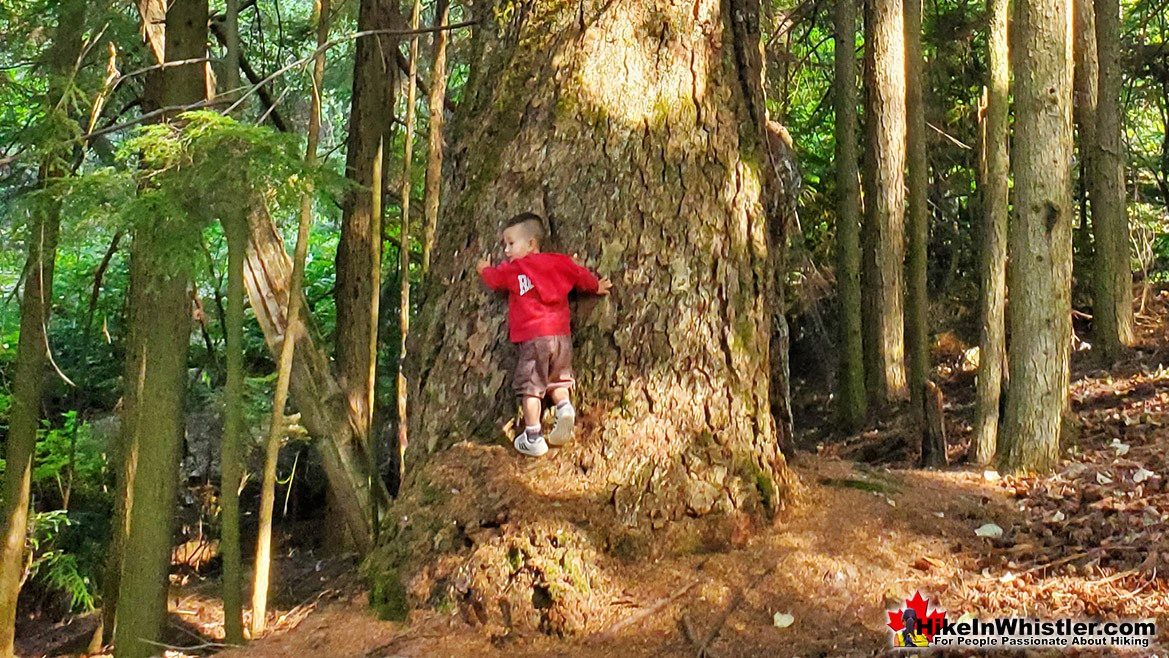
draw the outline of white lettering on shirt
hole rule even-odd
[[[528,292],[534,287],[531,281],[527,276],[523,274],[518,275],[519,290],[519,294],[522,296]]]

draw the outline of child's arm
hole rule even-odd
[[[502,263],[497,267],[492,267],[487,259],[480,259],[476,266],[476,268],[484,283],[490,288],[497,291],[507,291],[509,282],[508,273],[504,271],[507,267],[509,263]]]
[[[578,256],[574,254],[571,259],[575,267],[574,272],[575,277],[574,286],[576,289],[586,293],[604,296],[608,295],[612,287],[612,283],[607,277],[598,279],[598,277],[580,263]]]

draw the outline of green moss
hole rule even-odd
[[[760,496],[762,504],[769,514],[775,512],[776,498],[776,486],[772,478],[761,471],[756,473],[755,480],[755,484]]]
[[[369,601],[371,606],[380,619],[394,621],[406,621],[409,609],[409,605],[405,589],[396,570],[380,574],[370,585]]]

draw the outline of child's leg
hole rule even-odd
[[[572,348],[570,336],[557,337],[555,352],[551,355],[550,380],[549,393],[555,405],[556,422],[546,439],[553,445],[563,445],[570,441],[574,432],[575,418],[575,411],[570,401],[570,391],[575,382],[571,367]]]
[[[550,395],[554,404],[558,406],[563,402],[568,401],[570,397],[568,388],[556,388],[551,390]]]
[[[537,427],[541,425],[542,400],[538,397],[526,395],[522,397],[521,403],[524,423],[526,428]],[[554,401],[556,396],[554,390],[553,395]]]

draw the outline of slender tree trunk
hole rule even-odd
[[[382,143],[389,140],[396,72],[393,55],[398,46],[394,38],[378,36],[358,40],[354,66],[354,79],[348,141],[346,175],[357,187],[344,198],[341,232],[337,250],[335,299],[337,320],[334,344],[338,383],[346,396],[354,437],[364,444],[370,443],[371,395],[376,354],[377,298],[380,287],[380,268],[382,218],[380,212],[374,212],[375,196],[379,202],[382,189],[373,180],[375,166],[382,166],[376,159],[383,156]],[[358,30],[403,28],[396,3],[388,0],[361,0]]]
[[[251,633],[253,638],[259,637],[266,629],[266,610],[271,562],[271,542],[279,450],[287,425],[285,414],[297,336],[305,332],[301,321],[304,272],[313,213],[313,190],[311,185],[301,194],[297,241],[295,247],[286,313],[286,338],[280,342],[277,379],[274,393],[262,483],[256,547],[252,601]],[[321,50],[314,58],[312,76],[310,110],[304,162],[307,168],[316,164],[321,120],[321,88],[325,65],[325,53]],[[316,0],[314,8],[318,49],[328,40],[330,0]]]
[[[861,206],[857,152],[857,116],[858,106],[856,48],[857,14],[858,0],[836,0],[834,8],[835,55],[834,104],[836,118],[834,167],[836,178],[836,274],[841,332],[840,370],[837,386],[838,416],[846,431],[857,431],[863,425],[867,411],[862,333],[862,313],[860,280],[861,254],[860,244]]]
[[[412,183],[412,166],[416,111],[417,60],[419,51],[419,38],[416,34],[410,40],[410,55],[407,79],[407,97],[401,199],[401,214],[399,238],[399,269],[400,289],[399,312],[399,331],[400,337],[396,392],[398,435],[396,462],[397,468],[397,480],[400,484],[404,471],[404,454],[408,443],[407,382],[404,370],[410,319],[410,245],[409,214]],[[410,29],[417,30],[419,26],[422,0],[414,0],[411,16]]]
[[[1005,361],[1005,332],[1009,170],[1008,124],[1009,116],[1008,0],[988,0],[989,25],[988,54],[990,80],[987,89],[982,154],[981,207],[983,226],[983,241],[980,282],[981,304],[979,367],[976,385],[976,418],[973,440],[974,462],[983,466],[992,462],[997,450],[1000,402]]]
[[[1093,227],[1096,238],[1093,307],[1093,325],[1097,350],[1106,361],[1116,360],[1125,346],[1133,343],[1131,248],[1126,204],[1123,143],[1121,136],[1123,109],[1121,105],[1122,75],[1120,59],[1120,0],[1095,0],[1096,11],[1095,24],[1099,66],[1098,103],[1096,134],[1098,147],[1092,157],[1097,195],[1093,200]]]
[[[243,405],[244,372],[243,355],[243,331],[244,315],[243,266],[248,236],[246,212],[242,211],[236,216],[223,218],[222,223],[227,242],[228,253],[226,333],[225,338],[226,368],[224,429],[221,444],[220,477],[220,510],[223,600],[225,640],[231,644],[243,644],[242,566],[240,528],[239,490],[243,475],[242,441],[244,432]],[[223,86],[229,98],[234,98],[240,85],[240,70],[241,54],[238,22],[240,0],[226,0],[224,27],[226,56]]]
[[[115,644],[117,658],[143,658],[156,654],[165,616],[173,516],[183,424],[183,398],[191,320],[188,290],[193,258],[176,257],[175,251],[197,243],[198,236],[193,223],[180,216],[163,218],[136,231],[132,259],[139,288],[130,292],[134,299],[129,362],[140,368],[139,376],[126,382],[126,413],[134,417],[127,425],[134,433],[123,440],[124,446],[136,446],[139,477],[133,479],[125,553],[135,561],[123,564],[119,600],[127,603],[118,610]],[[206,0],[175,0],[166,12],[166,61],[198,59],[206,55],[208,10]],[[206,92],[205,67],[196,63],[164,69],[160,106],[184,105],[204,99]]]
[[[3,479],[3,542],[0,546],[0,656],[8,658],[14,655],[15,625],[18,595],[25,576],[27,524],[30,511],[30,485],[48,357],[47,327],[53,299],[53,274],[61,215],[60,204],[53,199],[44,207],[34,209],[29,223],[28,250],[20,308],[21,320],[13,384],[13,393],[5,455],[6,463]],[[86,4],[79,0],[67,0],[59,6],[57,29],[46,57],[50,79],[46,105],[50,114],[65,113],[68,80],[80,52]],[[68,173],[68,151],[58,148],[47,154],[39,172],[39,184],[43,187]]]
[[[795,479],[783,459],[770,410],[771,258],[764,201],[767,155],[759,60],[758,4],[741,0],[705,0],[684,7],[643,0],[597,0],[569,6],[533,2],[523,20],[484,28],[483,67],[452,129],[451,197],[437,230],[453,248],[436,250],[426,299],[412,336],[411,462],[402,494],[391,511],[393,539],[371,558],[375,603],[387,615],[441,593],[478,621],[556,633],[583,632],[594,622],[579,606],[609,596],[605,572],[617,559],[612,553],[662,550],[701,528],[721,528],[708,536],[727,542],[734,524],[750,528],[793,496]],[[496,253],[499,230],[506,217],[526,209],[554,218],[552,233],[558,248],[579,252],[591,267],[615,280],[612,296],[578,304],[574,337],[579,427],[577,440],[544,459],[525,462],[499,440],[516,407],[510,381],[515,351],[507,340],[504,303],[484,289],[473,269],[477,259]],[[588,537],[573,520],[588,518]],[[567,515],[554,500],[571,504]]]
[[[242,211],[239,216],[227,218],[222,222],[227,241],[228,265],[225,405],[223,438],[221,442],[220,479],[221,554],[223,558],[222,580],[225,621],[225,641],[234,644],[243,644],[242,571],[239,506],[239,490],[243,476],[242,438],[244,433],[243,402],[244,373],[243,354],[244,295],[243,286],[243,267],[248,238],[246,215]]]
[[[862,287],[871,303],[863,305],[865,332],[864,338],[865,370],[871,405],[880,409],[906,397],[904,322],[903,314],[905,238],[904,234],[906,141],[906,95],[904,33],[902,0],[871,0],[866,6],[865,71],[866,94],[865,210]]]
[[[928,181],[928,166],[923,95],[925,75],[921,41],[922,25],[922,0],[903,0],[905,25],[907,144],[907,225],[908,239],[905,323],[908,379],[912,416],[922,441],[922,459],[926,466],[943,466],[946,458],[945,445],[926,446],[927,437],[940,438],[928,431],[926,421],[926,384],[929,374],[927,262],[929,229],[929,213],[927,203]]]
[[[1074,0],[1074,92],[1073,115],[1078,135],[1080,205],[1079,212],[1080,226],[1074,237],[1074,248],[1081,258],[1092,264],[1096,261],[1092,239],[1091,223],[1089,209],[1100,192],[1094,188],[1100,183],[1093,162],[1098,146],[1096,131],[1098,95],[1097,88],[1099,75],[1095,26],[1095,11],[1092,0]],[[1077,288],[1087,291],[1094,290],[1094,268],[1090,266],[1073,273]]]
[[[134,484],[137,472],[138,456],[137,433],[134,428],[137,386],[129,383],[139,381],[143,377],[140,346],[136,344],[133,324],[138,301],[134,293],[143,289],[146,282],[135,279],[142,276],[141,268],[135,266],[135,251],[132,246],[126,325],[129,329],[124,375],[125,387],[117,449],[112,452],[118,465],[116,471],[116,487],[109,549],[104,570],[102,589],[102,621],[91,642],[91,649],[97,650],[113,641],[116,625],[116,616],[121,585],[122,565],[130,529],[130,511],[133,506]],[[156,64],[165,62],[165,26],[167,5],[165,0],[140,0],[137,4],[141,29],[146,46]],[[142,100],[144,113],[160,109],[162,102],[161,93],[164,69],[148,72],[144,77]]]
[[[1049,470],[1057,461],[1062,413],[1067,399],[1071,334],[1070,278],[1071,274],[1071,109],[1072,77],[1071,8],[1068,0],[1016,0],[1013,25],[1015,124],[1012,160],[1015,178],[1014,214],[1009,229],[1008,287],[1011,295],[1007,315],[1010,336],[1008,401],[1000,437],[1000,467],[1007,471]]]
[[[434,51],[428,102],[429,112],[428,156],[425,182],[424,221],[422,248],[421,275],[424,280],[429,272],[441,199],[445,114],[444,110],[447,81],[446,58],[448,36],[445,30],[434,33]],[[450,0],[437,0],[435,11],[435,27],[443,27],[449,22]]]

